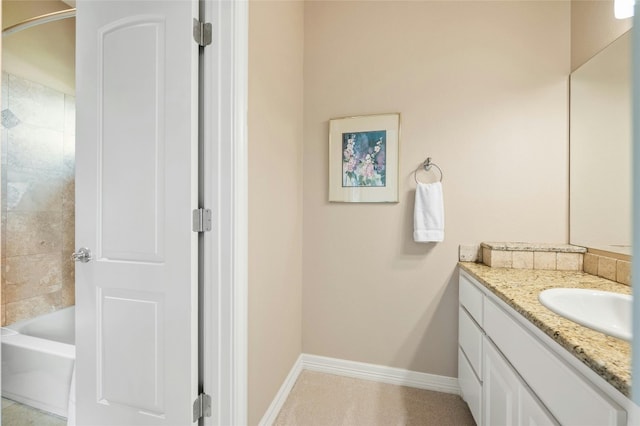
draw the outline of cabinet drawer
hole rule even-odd
[[[473,417],[477,425],[481,425],[482,414],[481,410],[482,406],[482,386],[473,372],[471,367],[466,357],[459,347],[458,354],[458,368],[459,384],[464,401],[468,404]]]
[[[484,330],[552,414],[561,424],[590,425],[622,425],[626,423],[626,412],[614,402],[593,386],[582,376],[548,349],[493,301],[486,299],[484,309]]]
[[[483,325],[483,303],[484,295],[463,273],[459,273],[459,296],[460,304],[464,306],[474,320],[482,327]]]
[[[471,318],[462,306],[459,310],[459,344],[469,361],[477,377],[482,381],[482,356],[483,334],[481,330]]]

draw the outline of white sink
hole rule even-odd
[[[608,335],[629,341],[632,339],[632,296],[623,294],[587,289],[563,288],[556,288],[543,291],[539,294],[539,301],[550,310],[564,317],[577,323]]]

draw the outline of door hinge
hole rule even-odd
[[[212,24],[199,21],[198,19],[194,18],[193,21],[193,35],[194,39],[198,45],[203,47],[208,45],[212,43]]]
[[[204,393],[200,393],[196,399],[193,404],[193,423],[204,417],[211,417],[211,396]]]
[[[193,232],[207,232],[212,230],[212,213],[210,209],[199,208],[193,210]]]

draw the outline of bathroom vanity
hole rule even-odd
[[[630,346],[628,342],[608,336],[572,322],[548,310],[538,302],[538,294],[544,290],[556,287],[591,288],[630,294],[630,287],[580,272],[528,270],[493,268],[480,264],[461,262],[459,282],[459,382],[463,399],[467,402],[478,425],[541,425],[546,424],[577,425],[623,425],[638,424],[638,409],[628,397],[630,390]]]

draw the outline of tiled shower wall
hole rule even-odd
[[[2,224],[1,235],[2,311],[2,326],[75,304],[74,265],[70,258],[74,248],[74,212],[75,126],[75,97],[7,73],[2,73]]]

